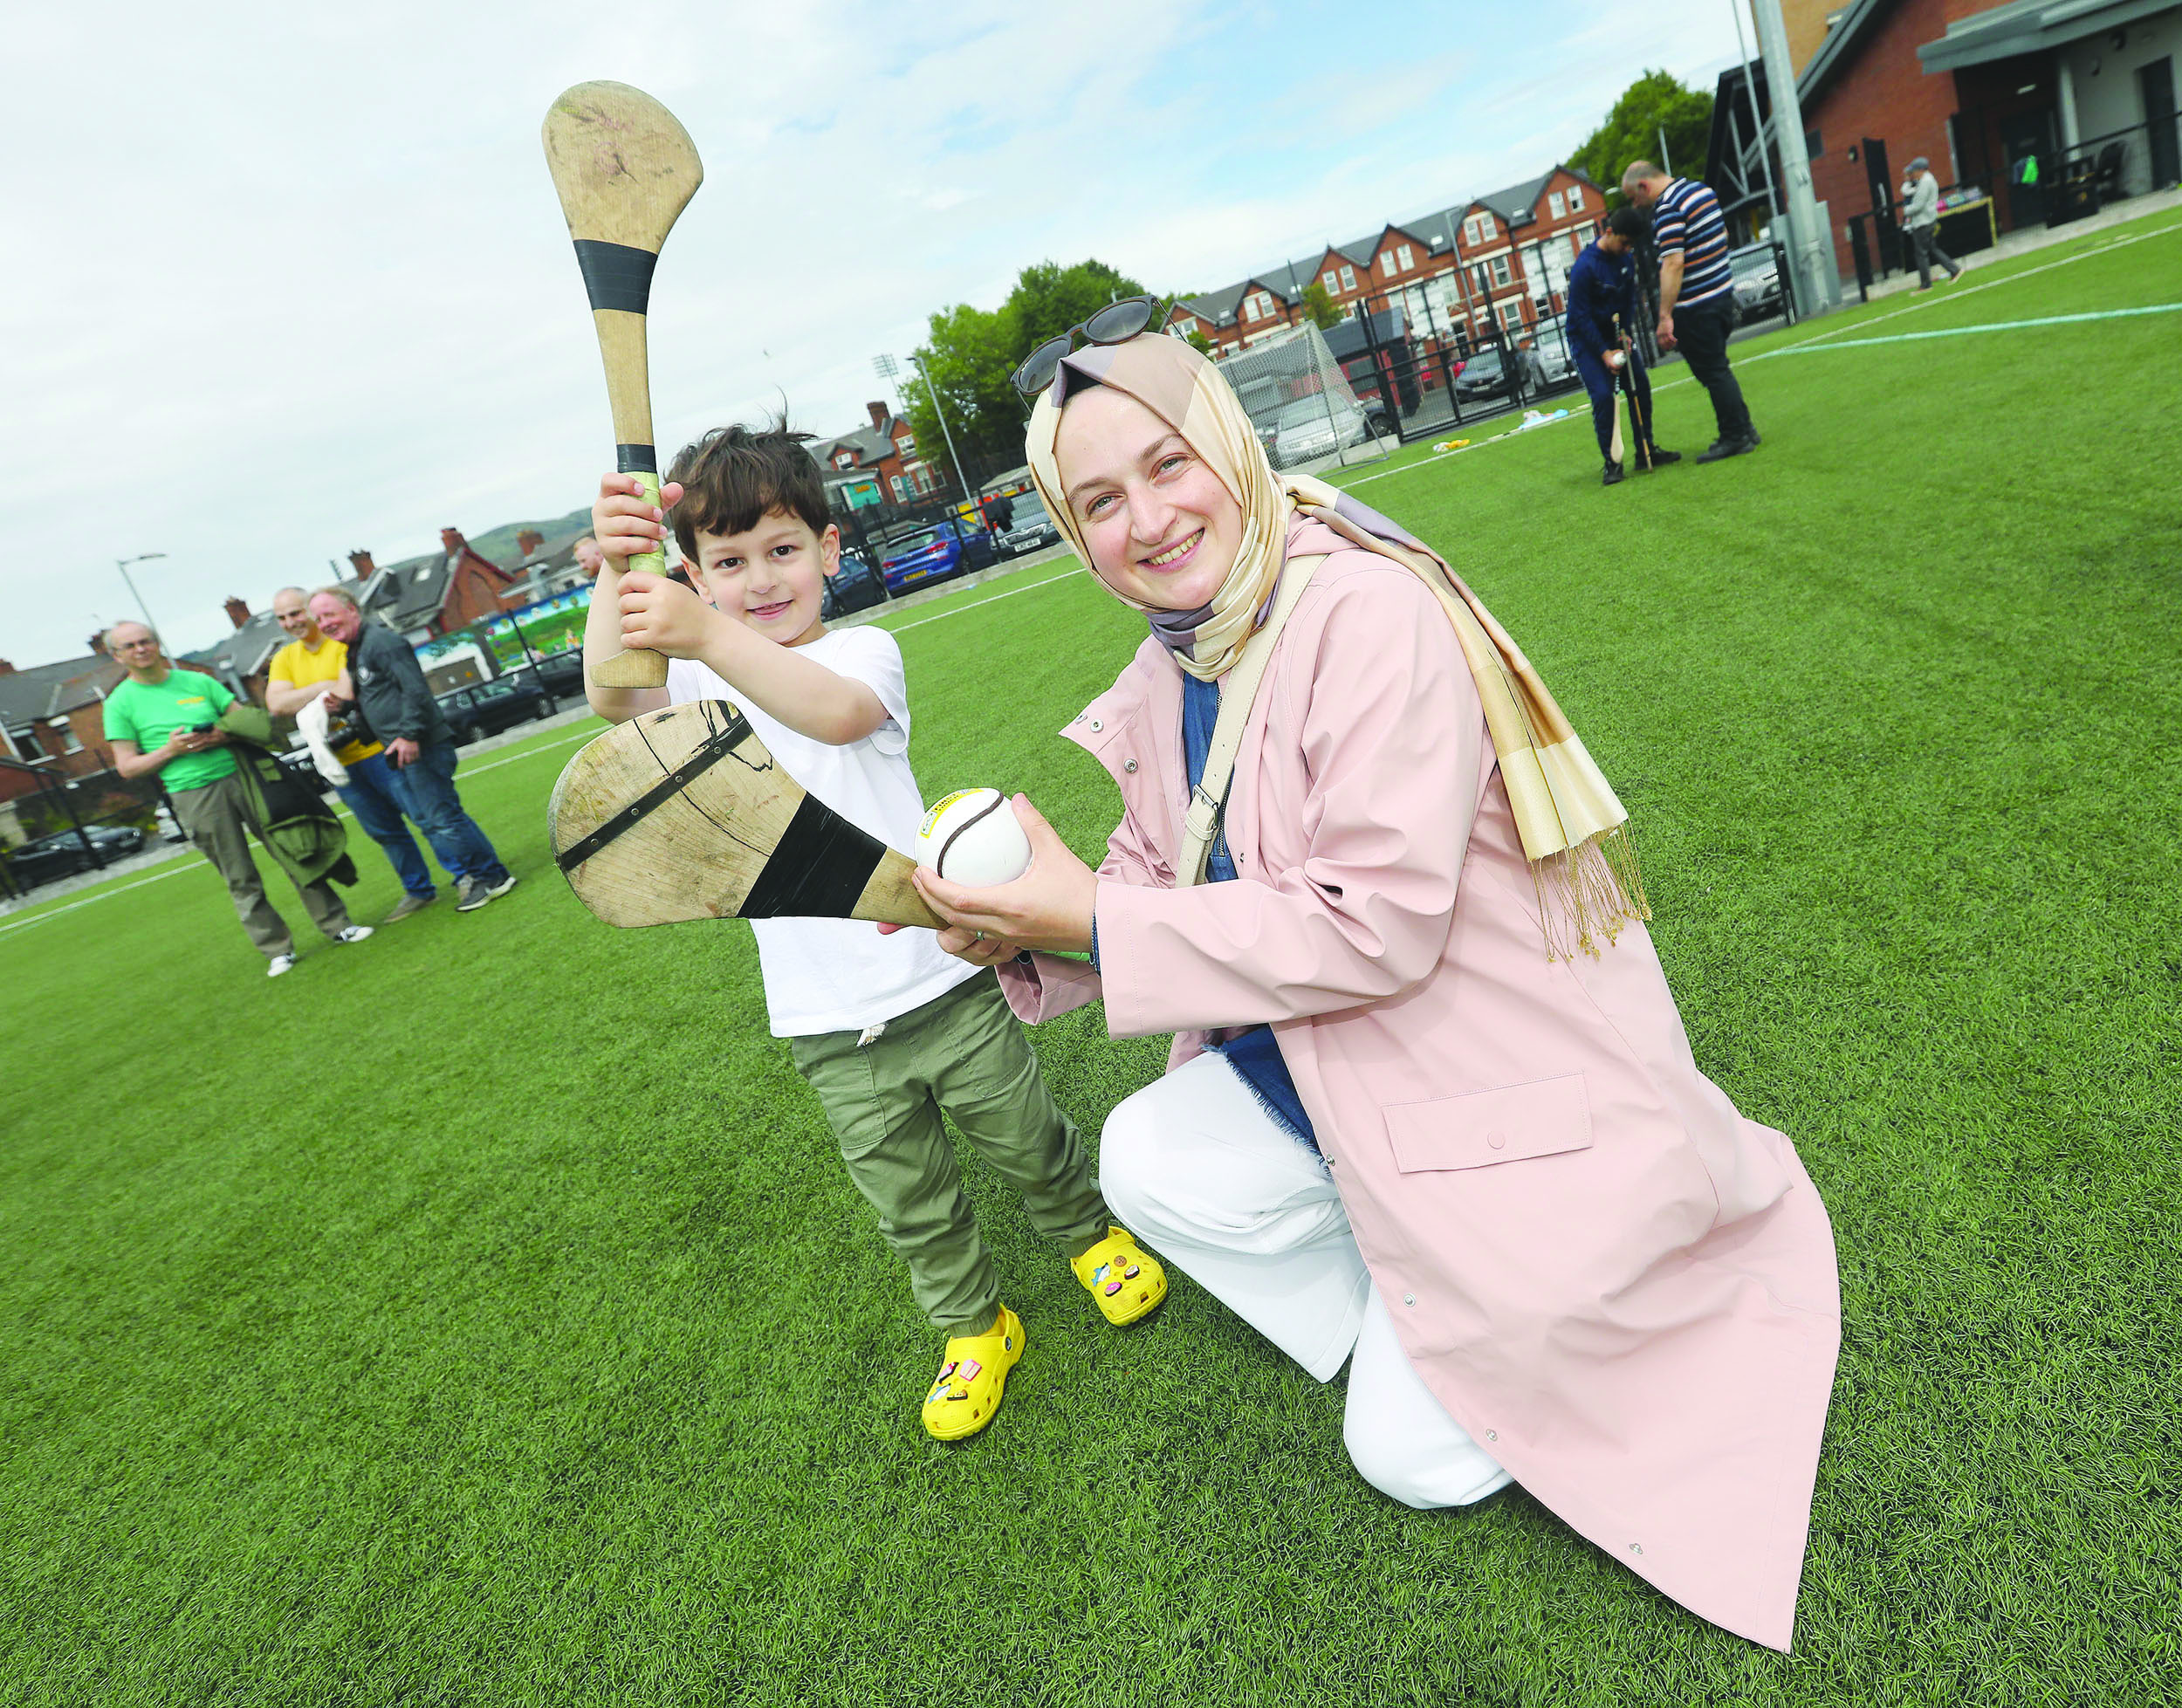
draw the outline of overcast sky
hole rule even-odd
[[[444,525],[472,533],[586,504],[613,443],[586,302],[538,140],[542,115],[561,88],[601,77],[635,83],[666,102],[696,140],[707,177],[662,253],[650,311],[656,436],[669,449],[707,427],[788,407],[798,426],[843,432],[882,392],[870,358],[915,347],[936,308],[998,303],[1023,264],[1096,257],[1161,290],[1200,289],[1540,171],[1582,141],[1639,70],[1657,65],[1705,87],[1736,53],[1728,0],[1644,9],[1588,0],[1366,6],[1110,0],[1094,4],[621,4],[117,5],[95,3],[15,11],[0,45],[18,138],[7,193],[12,262],[0,275],[0,518],[5,522],[0,654],[22,667],[79,654],[94,624],[134,614],[114,560],[159,551],[131,572],[171,645],[201,647],[224,633],[229,593],[261,610],[281,584],[319,582],[355,546],[387,562],[435,548]]]

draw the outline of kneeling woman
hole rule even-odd
[[[1028,452],[1047,508],[1105,587],[1149,618],[1151,634],[1116,683],[1067,729],[1118,784],[1126,812],[1095,874],[1036,820],[1032,869],[1013,885],[973,891],[920,875],[954,953],[997,966],[1019,1015],[1035,1022],[1101,997],[1113,1036],[1177,1032],[1168,1074],[1118,1106],[1104,1128],[1101,1177],[1109,1201],[1138,1233],[1321,1381],[1350,1363],[1344,1437],[1362,1476],[1414,1507],[1463,1506],[1514,1479],[1583,1535],[1689,1609],[1751,1639],[1787,1647],[1840,1327],[1835,1248],[1823,1205],[1785,1136],[1743,1118],[1698,1068],[1646,929],[1617,801],[1515,645],[1439,559],[1387,520],[1316,480],[1276,476],[1225,380],[1183,342],[1149,333],[1063,356],[1035,407]]]

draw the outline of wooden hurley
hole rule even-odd
[[[589,297],[605,369],[621,472],[634,474],[654,505],[659,503],[660,483],[651,416],[646,333],[649,287],[658,253],[681,211],[702,182],[702,164],[689,134],[668,110],[641,91],[616,82],[595,81],[573,86],[554,100],[543,124],[544,147]],[[591,666],[594,681],[610,687],[656,687],[665,683],[666,659],[657,653],[639,649],[618,653]],[[628,558],[624,569],[665,573],[662,551]]]
[[[712,917],[836,916],[936,929],[942,923],[927,909],[911,882],[914,863],[806,793],[775,761],[736,706],[717,699],[669,707],[618,725],[580,749],[559,777],[549,806],[550,833],[558,862],[583,904],[609,925],[634,927]]]

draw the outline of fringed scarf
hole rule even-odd
[[[1072,394],[1094,383],[1129,395],[1176,430],[1240,504],[1245,526],[1234,562],[1209,605],[1186,614],[1154,608],[1108,587],[1146,617],[1183,669],[1200,680],[1216,680],[1231,669],[1270,610],[1284,565],[1290,518],[1298,514],[1322,524],[1348,542],[1409,567],[1436,594],[1451,623],[1479,692],[1525,854],[1537,887],[1548,957],[1598,953],[1595,933],[1612,943],[1626,922],[1650,918],[1625,809],[1522,651],[1447,563],[1399,526],[1331,485],[1304,475],[1276,475],[1239,400],[1212,363],[1179,339],[1149,333],[1120,345],[1087,346],[1061,360],[1053,385],[1037,402],[1027,433],[1028,463],[1048,513],[1088,566],[1092,564],[1053,457],[1061,411]]]

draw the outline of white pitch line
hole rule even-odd
[[[1015,587],[961,606],[950,607],[929,616],[902,624],[887,631],[895,634],[1018,594],[1075,578],[1080,571],[1072,571],[1034,583]]]
[[[211,863],[181,854],[173,867],[10,922],[0,923],[0,937],[42,923],[93,903],[165,879],[191,872],[214,872]],[[477,766],[465,773],[472,777],[591,737],[589,731],[549,742]],[[337,815],[354,821],[346,807],[337,809]]]
[[[1848,340],[1819,346],[1815,340],[1767,350],[1748,359],[1752,362],[1792,353],[1815,353],[2005,331],[2025,329],[2182,312],[2182,302],[2037,318]]]

